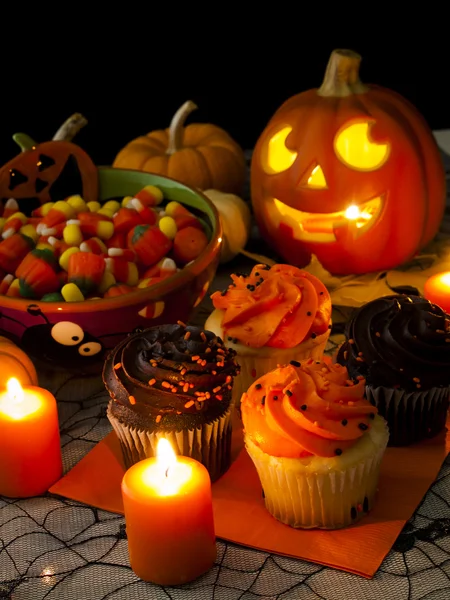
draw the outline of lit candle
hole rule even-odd
[[[424,295],[426,299],[442,308],[446,313],[450,313],[450,272],[442,272],[444,273],[439,273],[432,276],[425,282],[424,289]]]
[[[212,505],[211,482],[207,469],[198,462],[188,457],[176,456],[169,442],[161,437],[158,443],[156,457],[140,461],[127,470],[122,481],[122,492],[131,567],[140,579],[162,585],[179,585],[193,580],[211,568],[216,558],[216,548]]]
[[[7,389],[0,392],[0,495],[16,498],[37,496],[47,491],[62,475],[62,465],[58,419],[56,401],[53,395],[45,389],[33,386],[22,387],[17,379],[12,378],[7,381]]]

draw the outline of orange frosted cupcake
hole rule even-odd
[[[204,328],[213,332],[224,340],[226,346],[236,351],[241,370],[240,375],[236,377],[233,390],[233,399],[238,405],[242,395],[256,379],[281,364],[286,364],[293,360],[301,361],[311,358],[319,361],[323,356],[331,326],[331,300],[328,291],[322,282],[314,276],[294,266],[280,264],[270,267],[261,264],[254,267],[249,276],[238,274],[231,275],[232,282],[224,292],[215,292],[211,297],[215,309],[208,318]]]
[[[309,360],[302,366],[288,365],[277,369],[258,379],[242,397],[241,408],[246,449],[255,465],[263,488],[266,508],[278,520],[293,527],[335,529],[353,524],[371,509],[374,503],[381,461],[388,441],[387,423],[377,414],[377,409],[364,398],[365,381],[362,377],[354,381],[350,380],[347,369],[341,365]]]

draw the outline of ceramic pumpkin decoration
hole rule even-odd
[[[246,163],[243,151],[227,132],[215,125],[204,123],[194,123],[184,127],[185,119],[197,107],[192,101],[186,101],[175,114],[168,129],[153,131],[130,142],[119,152],[113,163],[113,167],[139,170],[158,174],[178,180],[187,185],[201,190],[212,188],[225,192],[241,194],[246,176]]]
[[[223,238],[220,257],[220,262],[223,264],[228,262],[234,258],[246,245],[249,237],[251,224],[251,214],[248,206],[238,195],[224,193],[214,189],[204,190],[204,194],[211,200],[218,210],[223,232]]]
[[[274,115],[257,142],[253,155],[251,169],[252,202],[257,222],[264,237],[286,261],[298,266],[305,266],[313,253],[331,274],[356,274],[393,268],[410,259],[435,236],[443,215],[445,200],[445,175],[438,147],[424,119],[410,103],[395,92],[381,87],[363,84],[359,78],[360,55],[348,50],[335,50],[331,55],[321,87],[296,95],[285,102]]]
[[[69,120],[58,131],[54,139],[40,144],[35,143],[27,134],[20,133],[13,136],[14,140],[23,151],[0,169],[0,205],[5,203],[9,198],[15,198],[23,211],[28,213],[41,204],[51,201],[62,200],[69,196],[78,194],[82,196],[86,202],[98,200],[98,175],[97,168],[86,152],[79,146],[60,137],[67,135]],[[69,137],[75,135],[71,130]],[[72,115],[72,119],[81,115]]]
[[[6,387],[7,380],[13,377],[17,378],[23,385],[38,385],[38,380],[36,370],[30,358],[8,338],[0,336],[0,387]]]

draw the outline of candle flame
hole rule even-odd
[[[447,286],[450,286],[450,272],[446,272],[441,275],[440,278],[441,283]]]
[[[17,378],[10,378],[7,382],[7,392],[9,400],[15,404],[23,402],[24,398],[24,392],[22,386]]]
[[[360,216],[360,212],[358,206],[354,205],[351,205],[346,209],[345,213],[345,217],[350,220],[355,220]]]
[[[165,477],[168,477],[169,470],[175,466],[177,461],[175,453],[169,441],[164,438],[160,438],[158,442],[156,451],[157,461],[158,465],[164,473]]]

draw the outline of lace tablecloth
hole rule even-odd
[[[439,475],[372,580],[306,562],[257,551],[218,540],[218,554],[215,566],[206,574],[194,582],[185,586],[165,588],[142,582],[134,574],[129,565],[124,517],[49,494],[37,498],[18,500],[0,498],[0,599],[23,600],[145,600],[310,600],[448,600],[450,596],[450,455],[442,466]],[[64,469],[66,473],[111,430],[105,412],[108,398],[99,375],[83,377],[51,372],[41,367],[39,374],[41,385],[54,393],[58,401]],[[244,270],[251,264],[242,259],[238,265],[234,264],[220,271],[213,284],[213,289],[221,289],[231,270]],[[209,299],[204,300],[192,322],[202,325],[211,307]],[[340,339],[337,334],[328,347],[331,352]]]

